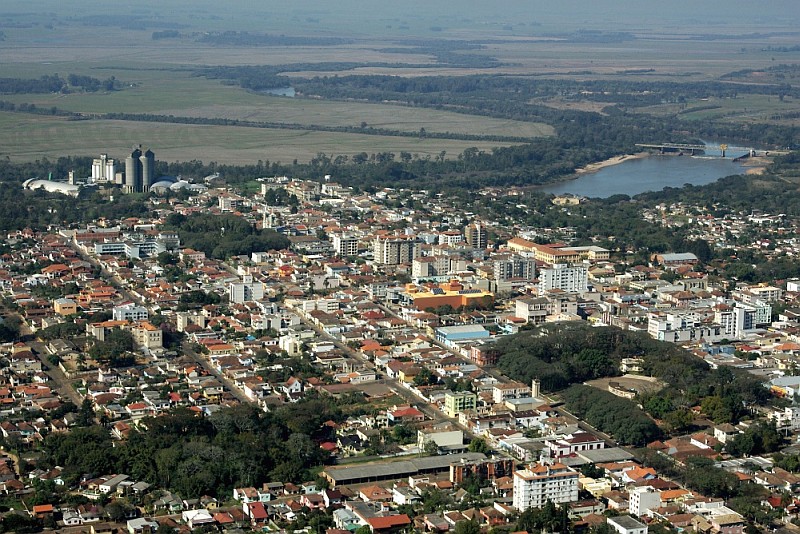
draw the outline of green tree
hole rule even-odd
[[[468,446],[469,452],[482,453],[490,453],[491,449],[485,439],[478,437],[471,440]]]
[[[454,534],[481,534],[481,528],[477,521],[471,520],[467,521],[465,520],[457,522],[454,528]]]
[[[82,402],[75,421],[76,426],[83,427],[88,427],[94,424],[96,413],[92,402],[90,398],[86,397]]]

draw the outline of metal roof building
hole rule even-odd
[[[419,474],[449,472],[451,463],[458,463],[463,460],[470,461],[485,459],[487,457],[482,453],[464,453],[459,454],[436,456],[406,460],[364,464],[352,466],[332,467],[326,468],[321,474],[334,488],[338,485],[364,483],[403,478]]]

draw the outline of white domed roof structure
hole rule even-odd
[[[51,193],[58,193],[67,195],[77,197],[82,186],[59,182],[34,178],[23,182],[23,188],[30,190],[42,189]]]

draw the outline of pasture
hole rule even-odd
[[[103,120],[68,120],[64,118],[16,113],[0,113],[0,157],[8,157],[15,161],[29,161],[46,157],[52,159],[65,155],[81,155],[94,156],[107,152],[111,157],[123,158],[135,143],[152,147],[158,159],[164,161],[181,161],[196,160],[232,164],[251,164],[259,160],[288,163],[294,160],[308,161],[321,152],[331,156],[367,153],[407,151],[420,157],[434,157],[445,151],[446,157],[453,158],[468,148],[473,147],[489,152],[496,143],[410,137],[381,136],[296,130]]]

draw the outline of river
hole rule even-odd
[[[649,191],[659,191],[666,187],[682,187],[686,184],[705,185],[730,175],[744,174],[746,169],[740,164],[731,161],[735,158],[747,153],[749,149],[740,147],[730,147],[727,151],[726,158],[720,158],[719,144],[709,144],[704,156],[655,155],[650,157],[628,160],[616,165],[606,167],[595,172],[581,175],[575,179],[542,187],[539,191],[555,194],[571,194],[580,196],[606,198],[618,194],[634,195]]]

